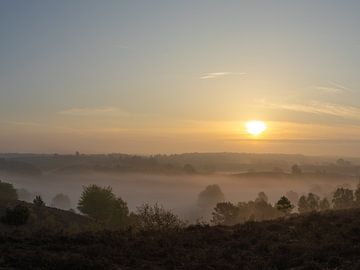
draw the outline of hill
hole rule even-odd
[[[50,234],[42,232],[33,234],[29,237],[15,232],[0,236],[0,266],[18,269],[196,269],[360,269],[360,209],[350,209],[298,215],[270,221],[258,222],[249,222],[231,227],[214,226],[216,227],[198,225],[177,231],[151,232],[115,231],[103,231],[74,234]]]
[[[13,233],[25,235],[31,235],[34,233],[40,232],[42,233],[47,232],[51,233],[60,231],[68,233],[74,233],[78,232],[82,230],[87,230],[95,228],[95,225],[92,220],[84,216],[75,213],[71,211],[67,211],[51,207],[41,206],[43,207],[37,207],[33,204],[21,201],[14,201],[5,205],[0,205],[0,217],[2,217],[5,213],[6,207],[11,207],[16,205],[21,204],[25,205],[30,211],[30,216],[29,220],[26,225],[23,225],[15,229],[10,226],[7,226],[0,222],[0,235],[9,234]]]

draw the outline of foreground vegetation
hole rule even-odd
[[[0,266],[18,269],[196,269],[359,269],[360,245],[360,209],[349,209],[347,210],[335,210],[291,216],[270,221],[256,222],[247,222],[243,224],[230,227],[216,226],[191,226],[180,230],[152,231],[105,231],[75,234],[74,235],[41,233],[28,236],[22,236],[15,232],[0,236]]]
[[[322,198],[312,193],[298,197],[293,191],[282,197],[274,204],[269,203],[265,192],[260,192],[255,200],[236,204],[224,201],[224,195],[218,185],[210,185],[198,195],[198,206],[205,211],[211,209],[211,225],[199,222],[195,225],[189,225],[170,211],[157,204],[153,205],[143,204],[133,212],[129,211],[127,203],[115,195],[110,187],[102,187],[95,185],[85,186],[77,207],[80,214],[71,209],[66,211],[47,206],[38,194],[31,203],[18,200],[18,192],[11,183],[0,182],[0,268],[11,269],[360,269],[360,184],[355,190],[339,187],[332,194],[331,198]],[[58,193],[51,202],[52,206],[59,205],[64,207],[69,205],[68,196]],[[298,213],[292,214],[296,204]]]

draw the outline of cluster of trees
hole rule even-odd
[[[360,207],[360,182],[355,190],[342,187],[335,190],[330,198],[321,198],[312,192],[299,197],[296,192],[291,191],[282,196],[274,205],[270,203],[267,196],[264,192],[260,192],[255,200],[244,202],[235,203],[225,201],[225,197],[218,185],[209,185],[199,194],[197,204],[203,212],[210,211],[211,223],[215,225],[232,225],[249,221],[256,221],[269,220],[288,215],[297,207],[298,213],[303,213],[333,209],[342,209]],[[159,204],[152,205],[144,204],[136,208],[135,212],[130,212],[126,202],[121,198],[115,195],[111,187],[103,187],[96,185],[84,186],[77,208],[83,215],[87,216],[102,228],[115,229],[125,229],[130,227],[141,230],[163,230],[183,228],[187,224],[176,215]],[[31,215],[27,205],[21,202],[7,207],[2,216],[1,221],[6,224],[18,226],[26,223]],[[9,202],[18,200],[17,190],[11,184],[0,181],[0,205],[6,206]],[[63,194],[57,194],[51,202],[51,206],[69,210],[71,203],[69,197]],[[39,208],[46,206],[40,195],[36,195],[32,202],[32,207]]]
[[[111,187],[102,187],[95,185],[85,186],[78,204],[78,210],[82,213],[92,218],[103,226],[108,228],[123,229],[129,227],[135,228],[141,230],[158,230],[177,229],[185,226],[185,223],[176,215],[170,211],[163,208],[163,206],[157,204],[153,205],[148,204],[144,204],[137,208],[136,212],[130,212],[125,201],[118,197],[114,194]]]
[[[278,202],[274,205],[268,202],[268,197],[264,192],[260,192],[257,197],[254,201],[244,202],[239,202],[238,204],[234,204],[230,202],[221,202],[216,205],[212,214],[212,218],[211,222],[216,225],[233,225],[238,223],[242,223],[246,221],[256,221],[273,219],[287,214],[291,212],[294,207],[289,200],[284,196],[280,198]]]
[[[351,208],[360,207],[360,183],[357,187],[354,191],[348,188],[340,187],[335,190],[332,195],[330,199],[326,198],[320,199],[320,197],[315,194],[309,192],[308,196],[304,195],[299,198],[298,205],[298,209],[299,213],[303,213],[315,211],[320,211],[329,209],[333,208],[334,209],[344,209]]]
[[[273,219],[279,217],[290,214],[296,206],[299,213],[301,214],[310,212],[323,211],[330,209],[344,209],[360,207],[360,182],[355,190],[342,187],[337,188],[333,193],[330,199],[325,197],[323,198],[313,193],[309,193],[298,198],[297,193],[291,191],[286,194],[289,196],[282,196],[277,203],[273,205],[268,202],[268,198],[264,192],[260,192],[254,201],[244,202],[239,202],[237,205],[230,202],[221,202],[217,203],[212,214],[212,223],[218,225],[232,225],[248,221],[257,221]]]
[[[101,187],[97,185],[84,186],[77,208],[81,213],[87,216],[96,224],[98,228],[117,229],[123,229],[131,227],[140,230],[170,230],[182,228],[186,225],[179,217],[159,204],[151,205],[146,203],[138,207],[135,212],[130,212],[126,202],[114,194],[111,187]],[[31,205],[24,202],[18,201],[18,197],[16,189],[11,184],[0,181],[0,209],[5,209],[1,216],[0,221],[5,224],[15,226],[23,225],[27,223],[34,210],[37,211],[41,208],[45,209],[45,203],[40,195],[35,196]],[[57,194],[52,201],[51,206],[59,206],[63,208],[69,208],[70,202],[69,197],[63,194]],[[51,216],[42,217],[51,221]]]

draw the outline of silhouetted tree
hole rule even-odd
[[[312,193],[310,193],[306,196],[301,196],[298,203],[298,209],[299,213],[302,213],[314,211],[318,211],[319,209],[319,204],[320,198],[316,195]]]
[[[95,185],[92,185],[85,187],[81,195],[78,205],[78,210],[83,213],[93,218],[97,221],[102,223],[107,226],[120,228],[126,226],[126,220],[128,216],[129,211],[126,203],[121,198],[117,198],[113,192],[111,187],[102,187]]]
[[[316,195],[312,193],[309,193],[307,199],[307,201],[310,211],[317,211],[319,208],[319,202],[320,198]]]
[[[42,207],[46,205],[45,204],[44,201],[43,201],[41,196],[39,195],[38,195],[34,198],[33,202],[34,206],[38,207]]]
[[[289,199],[284,196],[282,196],[276,204],[275,207],[281,212],[285,214],[289,214],[292,210],[294,207],[289,200]]]
[[[112,206],[113,201],[115,200],[115,196],[110,186],[106,187],[101,187],[97,185],[92,185],[83,187],[83,191],[80,197],[78,204],[78,210],[82,213],[87,215],[95,219],[102,220],[106,219],[110,214]]]
[[[125,228],[128,224],[129,209],[128,208],[127,203],[120,198],[116,198],[113,203],[112,212],[110,217],[107,224],[113,228],[121,229],[119,228]]]
[[[225,197],[220,188],[218,185],[208,185],[205,190],[201,192],[198,196],[198,206],[203,209],[212,208],[219,202],[223,202],[225,199]]]
[[[278,210],[278,209],[274,207],[269,203],[263,200],[256,199],[255,202],[249,201],[248,204],[249,209],[252,214],[251,215],[253,216],[253,220],[259,221],[272,219],[281,216],[281,214]]]
[[[0,181],[0,204],[3,203],[5,203],[19,199],[18,198],[18,196],[15,188],[14,188],[12,184]]]
[[[97,185],[89,185],[91,186],[84,187],[77,207],[80,212],[89,216],[97,220],[105,220],[111,215],[114,199],[115,201],[115,196],[113,192],[111,187],[101,187]]]
[[[137,208],[136,214],[137,220],[137,225],[140,230],[153,230],[157,231],[172,230],[176,230],[184,227],[185,223],[176,215],[170,211],[165,209],[161,206],[156,203],[152,206],[148,204],[144,204]]]
[[[29,218],[30,214],[29,208],[22,204],[18,204],[13,208],[7,208],[4,217],[2,217],[1,221],[6,224],[9,225],[18,226],[26,224]]]
[[[67,210],[71,208],[71,204],[70,199],[68,196],[61,193],[59,194],[58,194],[52,199],[51,206],[54,207],[61,209]]]
[[[330,204],[327,198],[322,198],[324,199],[320,200],[319,207],[321,211],[327,210],[330,209]]]
[[[307,200],[305,195],[303,195],[299,198],[298,205],[298,209],[299,213],[303,213],[308,212],[310,211]]]
[[[256,201],[262,201],[267,203],[268,201],[268,197],[264,192],[260,192],[259,191],[258,196],[255,200]]]
[[[220,202],[222,203],[217,203],[216,208],[215,206],[214,211],[212,214],[212,218],[211,222],[216,225],[233,225],[239,222],[238,218],[239,212],[239,208],[233,204],[229,202]]]
[[[341,209],[350,208],[354,206],[354,198],[353,191],[349,189],[345,188],[338,188],[335,192],[332,200],[334,207],[334,209]]]
[[[294,164],[291,168],[292,174],[294,175],[298,175],[302,174],[302,171],[300,167],[298,166],[300,165]]]

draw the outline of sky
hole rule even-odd
[[[0,4],[0,152],[69,153],[112,153],[117,152],[143,154],[197,152],[264,152],[360,156],[360,28],[360,1],[296,1],[184,0],[74,1],[2,0]],[[266,122],[267,130],[259,136],[255,137],[247,133],[245,127],[246,122],[255,119]]]

